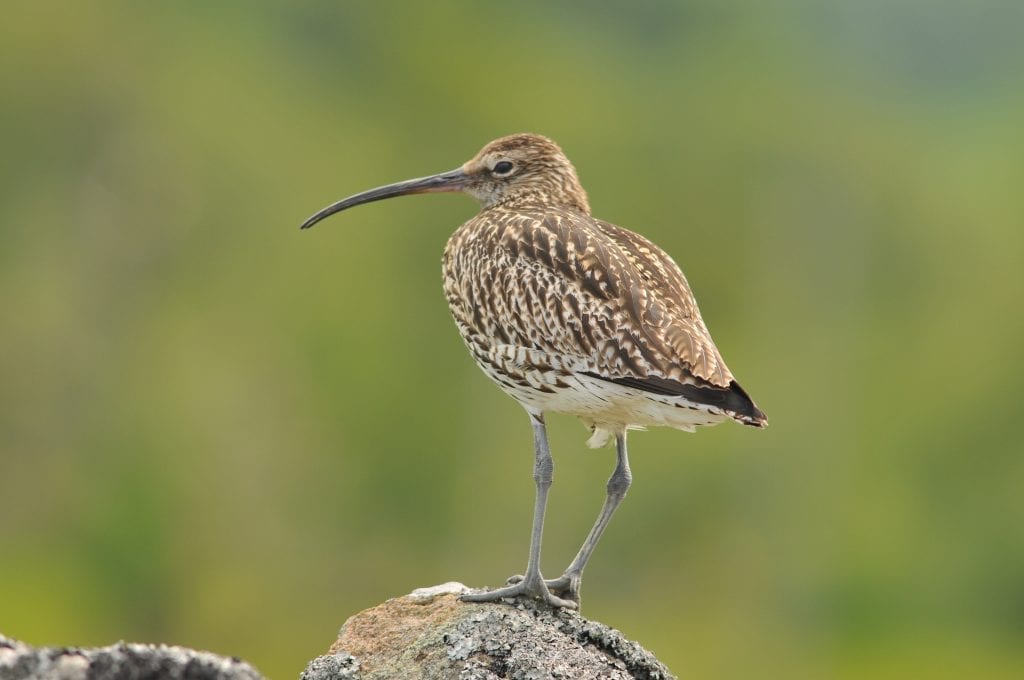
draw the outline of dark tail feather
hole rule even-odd
[[[742,417],[736,419],[747,425],[762,428],[767,427],[768,423],[767,416],[760,410],[742,387],[737,382],[731,381],[729,390],[734,396],[746,406],[743,411],[732,411],[737,415]]]
[[[589,376],[656,394],[682,397],[690,401],[720,409],[743,424],[762,428],[767,426],[767,417],[754,403],[742,387],[733,380],[727,389],[709,384],[696,385],[658,377],[648,377],[644,378],[628,377],[611,378],[588,372]]]

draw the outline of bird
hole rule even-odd
[[[479,202],[481,211],[458,228],[448,240],[442,256],[443,291],[461,338],[481,370],[525,409],[533,429],[535,502],[526,572],[509,578],[502,588],[469,590],[460,597],[467,602],[488,602],[525,597],[558,608],[578,609],[583,570],[632,482],[626,442],[628,431],[659,425],[689,431],[731,420],[757,428],[767,427],[768,419],[734,378],[709,334],[685,275],[669,255],[645,237],[592,216],[589,201],[575,168],[557,143],[541,134],[521,133],[495,139],[455,170],[374,188],[336,202],[311,215],[300,227],[306,229],[334,214],[362,204],[410,194],[453,192],[468,194]],[[540,570],[542,532],[553,469],[544,416],[550,413],[577,416],[592,433],[586,444],[596,449],[615,439],[616,465],[606,485],[604,503],[579,552],[561,576],[545,581]]]

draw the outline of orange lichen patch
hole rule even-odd
[[[429,654],[443,653],[443,646],[432,645],[435,631],[445,628],[444,624],[466,608],[454,594],[444,594],[427,601],[419,601],[409,596],[391,599],[378,606],[365,610],[349,618],[342,627],[338,638],[328,652],[332,654],[345,651],[359,659],[363,672],[373,672],[376,659],[391,659],[406,655],[417,661],[421,661]]]

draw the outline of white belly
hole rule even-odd
[[[696,427],[714,425],[728,419],[727,415],[712,407],[691,402],[683,398],[656,394],[585,375],[586,366],[574,366],[575,360],[552,356],[521,348],[498,346],[490,349],[485,360],[475,357],[479,366],[504,391],[526,407],[536,410],[578,416],[595,434],[588,443],[592,446],[602,446],[610,436],[628,429],[638,429],[653,426],[665,426],[692,432]]]

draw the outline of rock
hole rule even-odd
[[[395,678],[423,680],[538,680],[639,679],[664,680],[675,678],[650,652],[603,624],[584,619],[576,612],[552,609],[529,601],[494,603],[463,603],[456,597],[468,588],[455,582],[418,590],[356,614],[347,620],[328,653],[308,663],[301,680],[390,680]],[[121,643],[101,648],[35,648],[0,635],[0,680],[260,680],[263,676],[242,660],[179,647]]]
[[[302,675],[302,680],[379,680],[395,678],[482,680],[598,679],[668,679],[676,677],[650,653],[606,625],[584,619],[577,612],[553,609],[527,601],[511,603],[463,603],[456,596],[467,589],[462,584],[452,583],[418,590],[359,613],[347,620],[327,655],[312,660]]]
[[[212,653],[171,646],[119,643],[103,648],[36,648],[0,635],[0,680],[115,680],[181,679],[196,680],[259,680],[263,677],[251,666],[239,659],[222,657]]]

